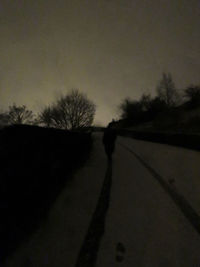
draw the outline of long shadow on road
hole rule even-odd
[[[91,267],[95,266],[96,261],[99,247],[101,239],[104,233],[106,216],[109,206],[112,181],[112,162],[108,160],[107,168],[104,181],[102,188],[97,205],[95,210],[85,238],[79,253],[77,261],[75,266],[78,267]]]

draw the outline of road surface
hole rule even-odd
[[[199,162],[200,152],[159,144],[118,137],[112,163],[107,165],[107,160],[101,142],[102,134],[94,134],[94,147],[91,157],[84,168],[78,171],[71,183],[67,185],[53,206],[48,218],[41,226],[39,230],[10,257],[4,266],[8,267],[15,266],[34,266],[39,267],[46,266],[50,267],[61,266],[77,267],[86,266],[108,267],[112,266],[137,267],[177,266],[184,267],[200,266],[200,226],[199,222],[200,208],[200,166]]]

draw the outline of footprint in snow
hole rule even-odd
[[[124,246],[121,242],[118,242],[116,246],[116,261],[118,262],[122,262],[124,259],[125,254],[126,250]]]

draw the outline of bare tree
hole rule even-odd
[[[16,104],[11,105],[13,106],[9,106],[8,117],[8,119],[9,123],[14,124],[18,124],[31,123],[33,119],[33,113],[32,111],[27,109],[25,105],[20,106],[16,106]]]
[[[50,106],[46,106],[48,107],[45,107],[39,115],[38,122],[41,123],[45,124],[45,126],[50,127],[52,123],[52,110]]]
[[[159,98],[166,103],[167,107],[171,107],[175,105],[177,101],[178,97],[178,95],[177,91],[175,87],[175,85],[172,79],[172,77],[170,73],[166,74],[167,73],[163,73],[162,78],[159,83],[157,87],[157,93]]]
[[[40,122],[44,123],[46,126],[50,126],[58,128],[69,129],[75,129],[89,126],[92,124],[94,117],[96,108],[93,102],[87,98],[86,94],[81,93],[76,89],[71,91],[67,96],[62,96],[51,106],[47,107],[41,112],[40,116]]]

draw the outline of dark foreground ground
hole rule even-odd
[[[93,146],[90,158],[84,166],[73,177],[70,183],[66,184],[64,190],[60,193],[49,212],[47,218],[27,241],[22,244],[5,263],[2,267],[14,267],[18,266],[41,267],[69,266],[86,267],[106,267],[115,266],[126,267],[139,266],[143,267],[150,266],[164,266],[177,267],[200,266],[200,240],[199,221],[200,207],[199,152],[178,147],[120,137],[117,137],[116,147],[112,161],[107,162],[107,160],[102,143],[102,134],[93,133]]]
[[[17,125],[5,128],[0,131],[0,211],[1,215],[0,226],[0,263],[4,261],[19,245],[22,241],[28,239],[30,235],[40,224],[46,217],[51,206],[67,181],[71,179],[73,174],[76,169],[82,166],[89,156],[92,145],[91,135],[88,133],[82,133],[36,127],[36,126]]]

